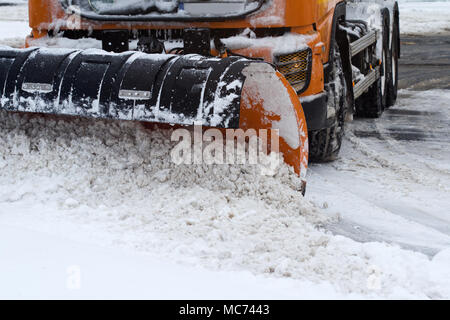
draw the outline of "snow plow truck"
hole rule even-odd
[[[279,149],[285,161],[304,179],[309,161],[330,161],[336,158],[340,150],[345,124],[352,116],[379,117],[384,109],[396,103],[398,62],[400,54],[398,5],[395,1],[289,0],[29,0],[29,23],[32,30],[23,49],[0,47],[0,82],[1,108],[8,111],[42,113],[137,121],[187,126],[200,124],[206,127],[244,129],[275,129],[279,138]],[[59,43],[58,48],[48,47],[49,43]]]

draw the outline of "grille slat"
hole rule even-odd
[[[276,57],[276,64],[279,72],[283,74],[287,80],[291,85],[298,93],[303,90],[309,81],[310,70],[311,60],[311,50],[307,49],[299,52],[283,55]]]
[[[308,63],[307,61],[300,61],[302,62],[297,62],[291,65],[285,66],[281,66],[278,68],[281,73],[286,74],[291,73],[297,71],[307,71]]]

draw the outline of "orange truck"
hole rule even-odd
[[[196,123],[207,127],[243,129],[270,129],[278,136],[280,150],[285,160],[304,180],[308,161],[330,161],[336,158],[340,150],[346,121],[354,116],[377,117],[396,101],[399,48],[399,11],[396,1],[288,0],[29,0],[29,22],[33,32],[26,40],[26,49],[0,48],[0,80],[1,108],[11,111],[45,113],[162,123],[190,126]]]

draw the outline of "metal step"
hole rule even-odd
[[[378,65],[376,68],[372,70],[366,75],[364,79],[358,82],[354,87],[354,98],[356,99],[360,97],[367,89],[369,89],[372,84],[379,79],[380,75],[380,68]]]
[[[353,57],[371,45],[377,41],[377,32],[376,30],[372,30],[367,34],[366,35],[350,44],[350,48],[351,56]]]

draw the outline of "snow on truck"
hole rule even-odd
[[[29,0],[29,22],[33,32],[26,40],[26,49],[0,48],[0,80],[1,108],[10,111],[45,113],[128,120],[189,126],[199,123],[206,127],[252,129],[258,135],[261,129],[271,129],[279,138],[279,150],[285,161],[304,179],[309,159],[316,161],[329,161],[335,159],[340,149],[346,121],[354,116],[377,117],[396,100],[399,47],[399,9],[395,1],[288,0]],[[94,39],[101,43],[102,49],[45,48],[45,44],[54,39]]]

